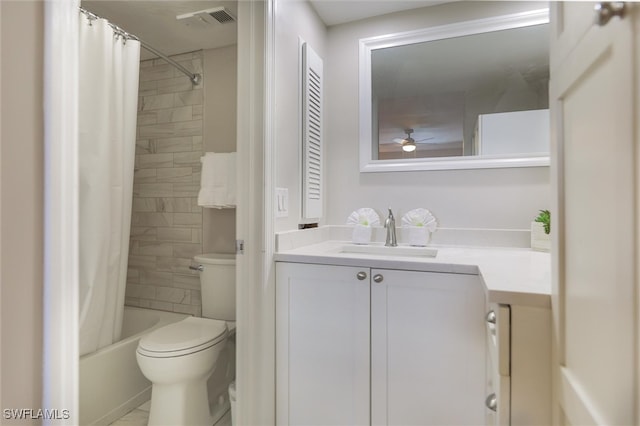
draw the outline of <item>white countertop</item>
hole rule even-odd
[[[281,262],[323,264],[432,272],[455,273],[479,275],[484,286],[489,302],[516,305],[544,307],[550,308],[551,279],[550,254],[519,248],[494,248],[429,246],[438,250],[436,258],[343,253],[341,247],[351,243],[344,241],[326,241],[289,250],[280,251],[275,254],[275,260]]]

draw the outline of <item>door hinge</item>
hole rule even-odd
[[[236,254],[244,254],[244,240],[236,240]]]

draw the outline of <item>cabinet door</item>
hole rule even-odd
[[[484,423],[485,373],[484,296],[478,276],[469,275],[383,270],[374,269],[371,274],[373,279],[371,290],[371,337],[372,425],[476,425]]]
[[[276,263],[276,419],[278,425],[369,425],[370,371],[369,357],[370,343],[370,298],[369,269],[363,268],[285,263]]]

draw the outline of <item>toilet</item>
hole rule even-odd
[[[200,276],[202,303],[202,318],[192,317],[158,328],[140,339],[136,352],[137,362],[143,374],[152,384],[152,393],[148,425],[193,425],[212,426],[229,408],[227,389],[235,377],[235,346],[232,340],[235,330],[235,255],[211,253],[194,257]]]

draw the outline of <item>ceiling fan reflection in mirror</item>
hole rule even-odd
[[[408,128],[404,130],[407,133],[407,137],[403,139],[395,138],[393,141],[402,145],[402,150],[406,152],[412,152],[416,150],[416,144],[420,143],[424,143],[424,142],[435,138],[433,137],[425,138],[417,141],[412,138],[411,135],[415,130]]]

